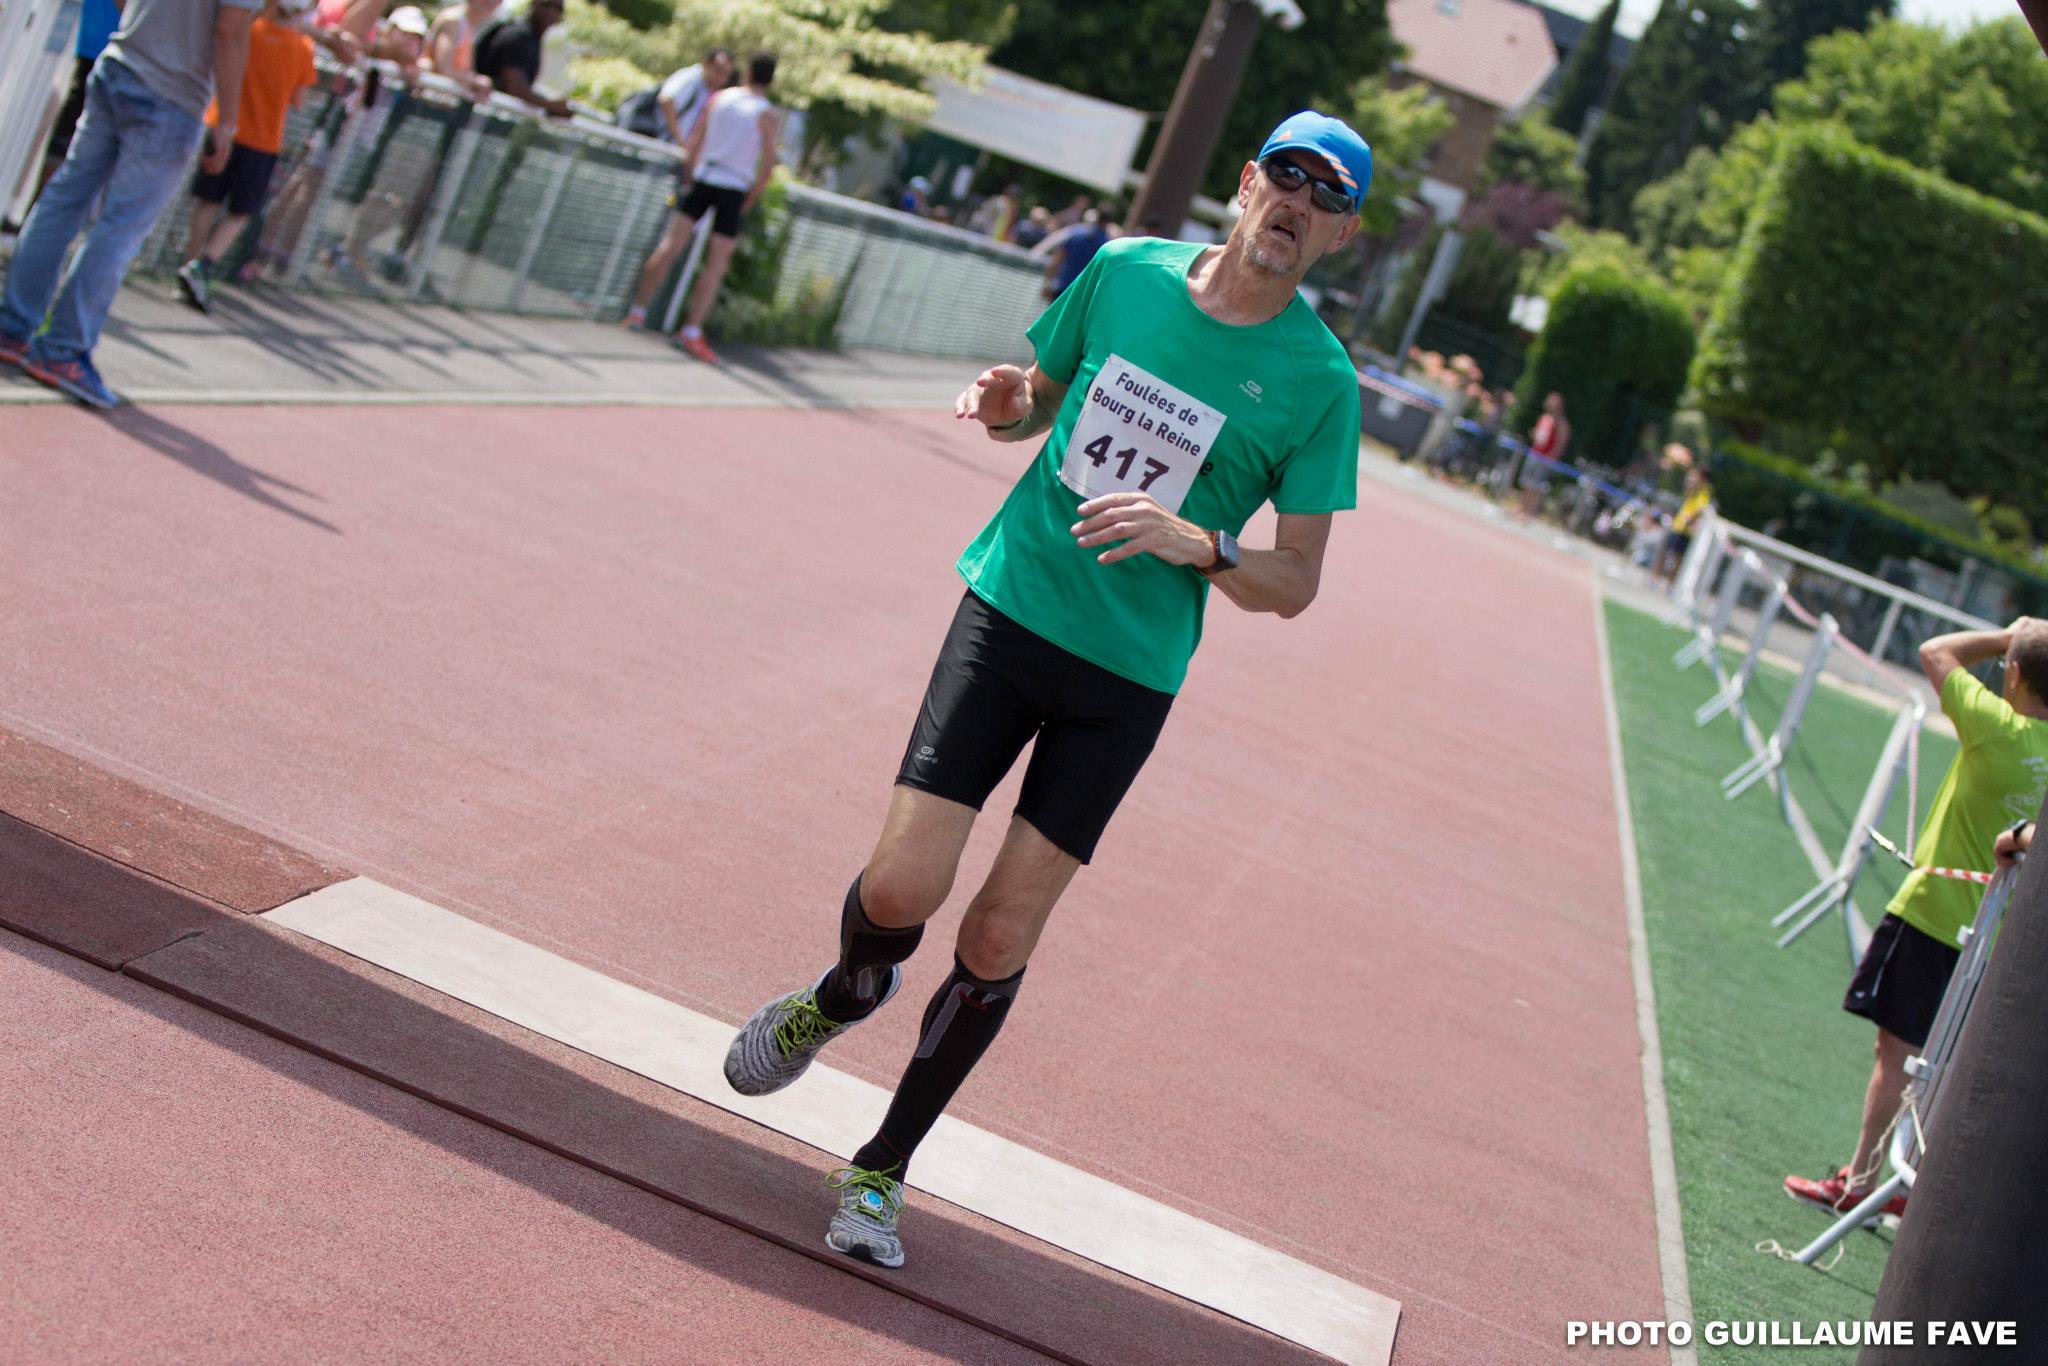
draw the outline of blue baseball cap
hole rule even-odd
[[[1350,192],[1353,209],[1360,207],[1370,185],[1373,167],[1371,150],[1363,138],[1344,122],[1309,109],[1292,114],[1275,128],[1259,152],[1257,160],[1262,161],[1276,152],[1299,149],[1311,152],[1325,160],[1344,188]]]

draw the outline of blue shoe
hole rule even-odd
[[[22,360],[22,368],[30,377],[47,386],[58,390],[80,403],[101,411],[109,411],[121,405],[123,399],[106,385],[88,358],[82,356],[71,361],[54,361],[28,354]]]

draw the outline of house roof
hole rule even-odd
[[[1387,14],[1393,35],[1409,52],[1403,64],[1408,72],[1439,86],[1511,112],[1519,110],[1538,91],[1557,65],[1557,54],[1541,13],[1517,0],[1387,0]]]

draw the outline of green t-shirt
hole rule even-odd
[[[1299,296],[1276,318],[1253,326],[1225,325],[1202,311],[1189,296],[1187,274],[1203,245],[1134,237],[1110,242],[1028,331],[1041,371],[1069,386],[1047,442],[994,517],[962,554],[957,567],[973,592],[1007,616],[1068,651],[1156,691],[1177,692],[1200,636],[1208,581],[1192,569],[1142,554],[1104,566],[1095,559],[1108,546],[1080,547],[1071,531],[1078,507],[1092,496],[1125,488],[1144,491],[1190,522],[1236,534],[1268,498],[1280,513],[1317,514],[1355,508],[1360,427],[1357,373],[1340,344]]]
[[[1996,835],[2018,820],[2036,818],[2048,788],[2048,723],[2022,716],[1964,668],[1955,668],[1942,683],[1941,706],[1956,727],[1961,749],[1933,800],[1915,852],[1921,867],[1911,872],[1886,910],[1934,938],[1960,948],[1958,930],[1974,920],[1983,889],[1977,884],[1926,875],[1929,866],[1969,869],[1992,869]]]

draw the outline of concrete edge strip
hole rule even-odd
[[[1636,1009],[1658,1251],[1667,1320],[1692,1323],[1692,1305],[1659,1032],[1630,795],[1627,784],[1605,616],[1608,599],[1596,569],[1592,577],[1592,600],[1612,783],[1614,793]],[[1697,1350],[1691,1344],[1669,1347],[1671,1366],[1697,1366]]]
[[[355,877],[265,913],[263,918],[501,1018],[827,1152],[847,1156],[873,1131],[887,1105],[888,1093],[867,1081],[815,1064],[792,1094],[747,1099],[731,1091],[721,1072],[733,1027],[374,881]],[[1019,1145],[946,1116],[919,1152],[917,1188],[1010,1228],[1352,1366],[1389,1362],[1400,1308],[1398,1302]]]

